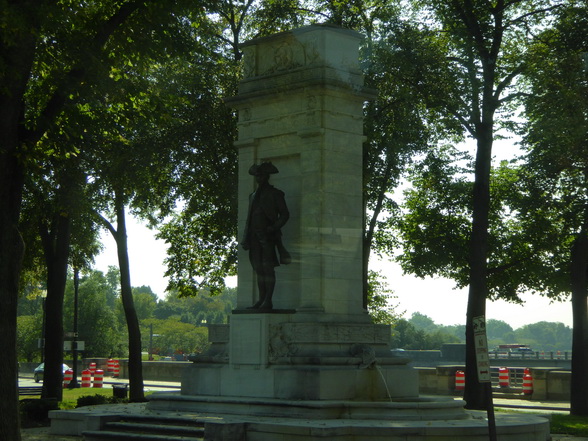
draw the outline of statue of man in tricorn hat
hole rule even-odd
[[[249,196],[249,207],[244,236],[241,244],[245,250],[249,251],[250,262],[257,276],[257,281],[259,292],[259,300],[250,309],[269,310],[273,308],[272,298],[276,281],[274,268],[282,264],[287,264],[291,262],[291,257],[282,244],[282,236],[281,229],[289,219],[289,213],[283,192],[269,184],[269,175],[278,173],[278,169],[270,162],[264,162],[259,165],[255,164],[250,167],[249,174],[254,176],[258,185],[257,190]]]

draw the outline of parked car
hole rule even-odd
[[[43,380],[44,372],[44,363],[42,363],[34,369],[34,381],[38,383],[39,382]],[[63,364],[62,367],[62,372],[65,373],[65,371],[71,369],[67,364]]]

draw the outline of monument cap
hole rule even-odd
[[[279,173],[278,169],[270,162],[265,162],[260,164],[253,164],[249,170],[249,174],[254,176],[259,175],[266,175],[275,174]]]

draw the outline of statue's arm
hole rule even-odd
[[[285,200],[285,196],[283,192],[279,190],[276,190],[274,196],[274,202],[276,205],[276,210],[278,214],[278,218],[271,228],[273,231],[277,231],[283,227],[287,222],[289,220],[290,214]]]

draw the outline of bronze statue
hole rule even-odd
[[[269,175],[278,173],[278,169],[270,162],[265,162],[258,165],[254,164],[250,167],[249,174],[254,176],[258,185],[257,190],[249,196],[249,209],[245,229],[244,238],[241,243],[244,249],[249,251],[249,258],[252,266],[257,276],[257,282],[259,293],[259,300],[248,309],[271,310],[273,306],[272,299],[276,281],[274,268],[282,264],[287,264],[291,262],[291,256],[283,246],[281,229],[289,219],[289,213],[283,192],[269,184]]]

